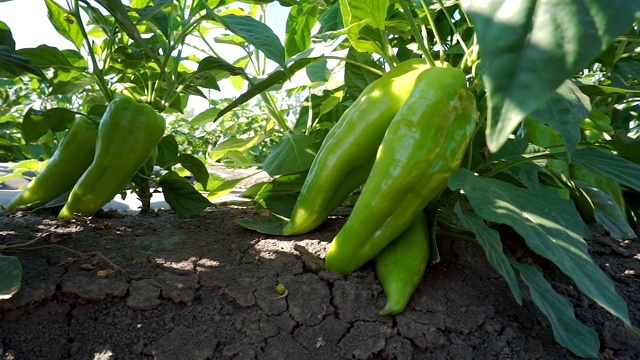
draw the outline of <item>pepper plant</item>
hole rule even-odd
[[[215,151],[245,151],[266,138],[278,141],[259,165],[275,179],[248,189],[244,195],[253,198],[258,216],[236,220],[240,225],[266,233],[288,236],[314,230],[338,206],[355,204],[352,223],[362,226],[363,212],[355,210],[359,200],[376,207],[390,206],[404,191],[406,198],[433,184],[420,184],[417,180],[437,178],[438,191],[416,207],[427,220],[427,231],[407,214],[402,226],[417,230],[389,236],[392,245],[407,234],[429,237],[429,244],[407,241],[399,251],[361,241],[368,251],[357,266],[369,260],[401,266],[394,254],[430,251],[429,256],[415,256],[415,266],[403,267],[404,274],[419,274],[438,260],[436,243],[452,235],[481,245],[489,262],[505,280],[518,304],[529,297],[548,318],[556,340],[579,356],[597,357],[600,349],[597,333],[576,319],[571,303],[552,288],[541,269],[512,255],[501,230],[509,227],[531,250],[556,265],[583,294],[635,332],[624,299],[617,294],[612,282],[589,256],[589,224],[597,223],[618,239],[636,238],[640,186],[639,85],[640,3],[624,0],[597,1],[499,0],[301,0],[259,1],[288,10],[287,31],[283,42],[260,20],[264,6],[234,7],[235,1],[157,1],[135,0],[124,6],[120,1],[71,1],[66,8],[47,0],[56,29],[74,43],[78,50],[64,52],[47,46],[19,51],[2,35],[3,77],[28,73],[51,82],[52,94],[93,90],[94,97],[77,106],[76,112],[98,115],[115,93],[126,93],[164,113],[183,111],[188,96],[206,97],[202,89],[219,89],[218,81],[230,77],[244,92],[223,105],[220,101],[190,119],[191,126],[228,121],[243,107],[260,104],[267,109],[261,132],[235,136],[218,143]],[[433,158],[451,154],[452,161],[413,172],[387,159],[384,167],[374,159],[387,151],[389,142],[411,161],[422,154],[411,149],[408,139],[393,133],[398,119],[419,120],[408,116],[401,99],[440,91],[444,83],[433,79],[431,70],[449,67],[465,78],[461,87],[475,99],[475,123],[468,142],[444,134],[426,135],[417,142],[434,151]],[[166,197],[181,215],[196,214],[211,204],[173,171],[178,163],[189,170],[205,190],[209,178],[201,160],[181,152],[175,136],[168,135],[160,142],[156,164],[169,172],[158,179]],[[418,78],[430,83],[407,85],[405,98],[380,79],[415,61],[427,68]],[[345,120],[379,116],[386,107],[366,98],[371,94],[398,101],[383,129],[364,129],[356,135]],[[416,283],[404,283],[408,298],[389,285],[388,272],[377,272],[393,308],[383,309],[384,315],[403,311]],[[326,267],[345,273],[351,272],[344,249],[337,235]],[[294,220],[303,202],[315,203],[305,215],[314,219],[310,226],[296,228]],[[224,60],[218,44],[230,44],[245,52],[239,59]],[[203,57],[184,54],[188,38],[200,38]],[[313,169],[326,155],[338,169],[326,173]],[[299,107],[282,106],[278,94],[301,100]],[[376,198],[385,185],[395,198]],[[15,292],[15,276],[0,293]],[[379,215],[369,230],[391,218]],[[292,85],[296,76],[305,74],[307,82]],[[153,176],[141,174],[142,190]],[[332,184],[329,192],[313,184]],[[214,29],[223,29],[223,35],[209,36]],[[90,18],[92,27],[85,27],[82,16]],[[418,135],[430,127],[412,127]],[[14,260],[3,258],[8,266],[15,270]],[[383,181],[393,169],[393,182]],[[84,45],[89,64],[80,55]],[[419,189],[399,185],[417,183]],[[346,145],[330,147],[342,139]],[[42,71],[55,70],[53,77]],[[429,145],[444,140],[442,146]]]

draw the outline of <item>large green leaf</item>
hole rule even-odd
[[[461,0],[462,7],[471,19],[477,33],[483,67],[482,78],[488,94],[488,110],[487,145],[492,152],[498,150],[521,121],[544,102],[562,82],[583,68],[611,43],[614,38],[630,29],[640,8],[640,2],[625,0],[568,0],[564,1],[546,0],[487,0],[481,1]]]
[[[461,169],[449,178],[449,187],[454,190],[462,189],[477,214],[487,220],[508,225],[515,229],[525,240],[529,248],[551,261],[573,280],[581,291],[605,309],[631,327],[626,302],[616,293],[613,283],[593,261],[587,251],[588,247],[583,238],[587,229],[572,201],[562,199],[557,193],[545,187],[534,189],[524,189],[499,180],[475,176],[470,170]]]
[[[579,149],[574,153],[571,161],[575,164],[589,171],[604,175],[620,183],[636,190],[640,192],[640,165],[627,160],[615,154],[595,148],[589,147]],[[566,156],[559,154],[560,158],[567,160]]]
[[[48,16],[51,23],[53,25],[57,32],[70,41],[76,46],[77,50],[80,50],[84,41],[81,29],[81,25],[76,17],[71,12],[52,0],[44,0],[48,10]]]
[[[170,206],[177,214],[181,218],[186,218],[201,213],[207,208],[214,205],[208,199],[195,189],[193,185],[173,171],[169,171],[160,178],[159,182],[165,199]]]
[[[195,181],[199,183],[206,189],[209,178],[209,173],[205,163],[198,158],[190,154],[180,154],[176,160],[179,163],[194,176]]]
[[[31,108],[28,109],[23,118],[22,125],[22,132],[25,142],[29,143],[39,138],[44,135],[49,131],[58,132],[66,130],[75,117],[75,113],[68,109],[64,108],[54,108],[43,111]]]
[[[385,21],[389,4],[389,0],[340,0],[340,8],[344,26],[347,30],[347,34],[351,42],[353,47],[362,52],[375,52],[380,53],[385,42],[381,39],[386,36],[385,29]]]
[[[578,321],[575,317],[574,310],[571,302],[557,293],[546,280],[538,269],[531,265],[527,265],[511,261],[512,266],[518,271],[521,278],[529,288],[532,300],[541,311],[546,315],[550,322],[554,336],[557,342],[570,350],[579,356],[585,357],[598,358],[600,342],[599,344],[598,334],[592,329]]]
[[[281,68],[286,70],[287,66],[285,62],[285,49],[276,34],[265,24],[249,16],[239,16],[231,14],[219,18],[224,26],[233,33],[241,37],[260,51],[269,59],[277,63]]]
[[[61,69],[84,71],[87,70],[87,63],[83,56],[78,52],[74,50],[68,50],[62,51],[57,48],[46,45],[40,45],[35,48],[25,48],[17,50],[16,54],[23,56],[31,60],[35,64],[41,68],[55,67]]]
[[[297,134],[286,133],[282,140],[272,149],[270,154],[263,164],[264,170],[271,176],[275,176],[289,174],[302,171],[309,169],[316,153],[311,149],[311,145],[317,142],[313,136]]]
[[[460,203],[456,203],[454,210],[463,225],[474,233],[477,239],[484,251],[488,261],[507,282],[511,289],[512,293],[518,304],[522,304],[522,298],[516,276],[508,258],[504,254],[499,234],[496,230],[489,227],[484,223],[483,219],[474,213],[461,210]]]
[[[33,74],[41,78],[46,80],[47,78],[40,68],[32,63],[29,59],[15,54],[0,47],[0,78],[11,78],[21,76],[25,72]]]
[[[12,35],[12,33],[9,27],[5,22],[1,21],[0,22],[0,47],[4,47],[9,51],[14,51],[15,49],[15,41]]]
[[[572,180],[584,193],[589,198],[595,220],[605,228],[609,232],[612,237],[620,239],[634,239],[638,237],[625,220],[623,212],[613,198],[603,191],[585,182],[577,180]]]
[[[581,136],[580,127],[580,123],[589,115],[591,108],[590,98],[581,93],[579,88],[570,81],[567,80],[552,94],[542,106],[534,111],[529,117],[538,121],[548,124],[563,137],[567,151],[570,155],[576,148]]]

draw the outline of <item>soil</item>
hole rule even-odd
[[[547,320],[533,304],[523,284],[524,305],[517,305],[506,283],[488,263],[481,248],[468,240],[440,237],[438,241],[442,261],[430,267],[405,312],[395,316],[378,316],[386,300],[370,264],[346,277],[323,270],[322,261],[329,243],[345,220],[347,212],[342,210],[310,234],[288,237],[268,236],[235,225],[236,218],[253,215],[251,207],[215,207],[198,216],[180,220],[171,210],[138,216],[106,211],[90,219],[56,222],[54,213],[9,213],[0,209],[0,244],[38,239],[18,253],[11,253],[19,258],[23,267],[22,288],[13,298],[0,302],[0,359],[450,359],[572,359],[577,357],[556,343]],[[640,359],[640,337],[633,336],[620,322],[575,290],[571,282],[549,263],[527,252],[517,239],[507,240],[508,250],[519,259],[541,267],[557,291],[567,296],[574,304],[577,318],[598,331],[602,359]],[[592,257],[613,280],[617,289],[628,304],[632,323],[640,326],[640,242],[612,239],[596,226],[590,248]],[[280,297],[276,290],[277,284],[284,284],[289,294]]]

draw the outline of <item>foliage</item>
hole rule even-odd
[[[441,60],[466,71],[469,87],[478,100],[479,122],[464,165],[449,181],[449,189],[437,200],[439,228],[475,239],[483,248],[489,262],[505,278],[518,302],[522,303],[522,285],[527,287],[533,301],[549,319],[557,341],[581,357],[598,357],[598,335],[575,319],[571,304],[551,287],[539,268],[518,262],[503,246],[499,229],[504,225],[514,230],[532,250],[556,264],[586,295],[632,329],[625,301],[616,293],[613,284],[588,255],[589,237],[585,223],[593,218],[613,234],[634,238],[640,189],[640,52],[640,3],[623,0],[604,1],[490,0],[308,0],[271,2],[133,0],[126,5],[118,1],[71,1],[65,7],[51,0],[46,0],[52,25],[77,48],[67,51],[43,45],[33,49],[16,49],[9,27],[0,21],[0,108],[1,117],[0,154],[4,160],[47,159],[68,123],[69,114],[81,113],[99,117],[106,103],[121,92],[148,103],[168,118],[170,131],[159,145],[156,165],[163,170],[146,173],[136,185],[152,192],[145,181],[155,179],[178,214],[186,216],[201,213],[217,190],[229,188],[210,176],[205,165],[219,161],[231,166],[259,166],[275,179],[247,190],[260,214],[271,214],[237,222],[258,231],[277,232],[285,223],[316,152],[327,132],[369,83],[404,60],[421,56],[431,64]],[[573,179],[569,164],[603,176],[620,185],[626,202],[623,209],[597,187]],[[523,136],[523,120],[541,123],[562,141],[552,145],[536,143]],[[288,11],[285,38],[281,41],[264,21],[266,4]],[[210,107],[193,116],[185,112],[188,97],[205,98]],[[201,193],[181,176],[184,169],[192,174]],[[227,96],[227,87],[243,91],[239,96]],[[237,58],[224,57],[231,48],[241,52]],[[2,261],[16,268],[11,258]]]

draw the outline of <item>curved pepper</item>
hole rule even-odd
[[[428,263],[430,250],[430,231],[427,219],[422,210],[405,231],[401,233],[398,237],[382,249],[375,258],[375,265],[376,273],[386,295],[386,303],[384,308],[380,311],[380,315],[398,314],[404,310],[415,290],[421,281]]]
[[[310,231],[319,225],[358,187],[364,183],[374,162],[376,151],[390,122],[409,95],[419,73],[426,69],[427,65],[423,59],[413,59],[404,62],[369,85],[360,95],[328,133],[315,157],[295,205],[289,222],[283,229],[283,235],[296,235]]]
[[[466,78],[461,70],[454,68],[430,68],[421,73],[412,92],[392,121],[379,148],[373,168],[347,221],[332,242],[326,256],[325,263],[326,269],[347,274],[357,269],[377,255],[385,246],[403,232],[423,208],[438,198],[446,187],[449,176],[459,168],[475,129],[477,114],[474,96],[466,89]]]
[[[164,134],[165,128],[165,120],[150,105],[138,103],[129,97],[119,97],[110,102],[103,116],[98,129],[98,136],[94,161],[78,181],[72,190],[68,200],[58,216],[59,220],[73,217],[75,214],[92,215],[119,193],[151,155]]]
[[[83,116],[79,116],[74,119],[65,136],[43,170],[31,181],[23,191],[8,204],[7,210],[13,210],[17,208],[30,209],[43,205],[70,190],[93,161],[97,138],[97,129],[95,123]]]

